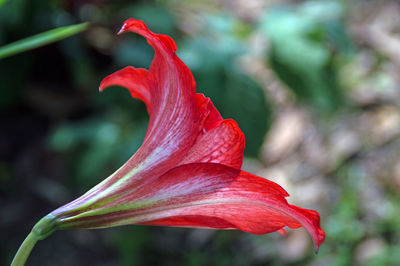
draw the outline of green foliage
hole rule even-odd
[[[269,63],[277,75],[295,94],[299,99],[311,104],[320,110],[327,112],[335,111],[344,104],[342,89],[339,85],[337,71],[338,66],[334,60],[335,53],[352,52],[352,46],[340,21],[341,14],[339,4],[332,2],[331,4],[312,2],[308,2],[297,9],[280,8],[268,10],[261,23],[261,27],[270,40],[270,50],[268,54]],[[330,16],[322,16],[328,12]]]
[[[18,0],[8,1],[4,0],[6,1],[1,1],[0,8],[0,24],[3,26],[15,25],[23,19],[23,16],[20,15],[23,14],[24,8],[26,8],[26,1],[24,0]],[[0,41],[2,41],[4,32],[0,30]]]
[[[123,12],[126,17],[132,17],[146,21],[148,27],[155,32],[161,32],[168,35],[173,36],[176,32],[176,24],[172,16],[166,6],[160,5],[157,6],[148,4],[144,5],[139,5],[135,4],[127,8]]]
[[[62,124],[55,129],[50,139],[50,144],[52,148],[58,151],[72,153],[73,176],[69,180],[75,180],[75,184],[82,188],[82,190],[86,190],[93,186],[102,180],[106,171],[110,174],[129,158],[139,147],[144,136],[146,128],[146,124],[144,121],[136,123],[128,116],[119,114],[121,115],[117,120],[116,117],[108,119],[104,117],[96,119],[85,120],[75,123]],[[129,126],[123,126],[124,123]]]
[[[135,262],[135,265],[141,265],[145,259],[145,249],[149,247],[151,244],[150,240],[152,235],[149,231],[147,227],[137,226],[139,227],[126,227],[122,229],[117,229],[115,234],[112,235],[112,240],[113,244],[117,249],[118,254],[119,252],[119,265],[124,266],[128,266],[132,265],[132,262]]]

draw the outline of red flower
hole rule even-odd
[[[316,251],[324,240],[325,235],[320,226],[319,216],[317,212],[288,204],[285,199],[288,195],[286,191],[278,185],[265,179],[240,170],[242,164],[244,145],[244,137],[236,122],[230,119],[224,120],[209,99],[195,91],[196,85],[190,70],[186,66],[175,54],[177,47],[169,36],[152,33],[141,20],[129,19],[125,23],[119,33],[130,31],[143,35],[156,52],[149,70],[127,67],[105,78],[100,85],[100,92],[110,85],[118,85],[128,88],[133,97],[144,101],[150,116],[148,129],[142,146],[120,169],[78,199],[54,211],[50,215],[56,220],[57,228],[98,228],[129,224],[137,224],[223,229],[236,229],[255,234],[263,234],[277,231],[284,232],[284,227],[297,228],[302,226],[310,233]]]

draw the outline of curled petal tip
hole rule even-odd
[[[316,241],[312,241],[315,243],[313,243],[314,251],[316,255],[318,254],[320,245],[324,242],[325,238],[325,232],[320,229],[319,228],[319,232],[318,239]]]
[[[121,28],[118,33],[118,35],[119,35],[127,31],[131,28],[137,29],[148,30],[147,26],[146,25],[143,21],[139,20],[137,20],[132,18],[127,20],[126,20]]]
[[[318,255],[319,249],[319,247],[314,247],[314,252],[317,256]]]
[[[277,231],[277,232],[283,236],[286,237],[287,235],[287,233],[285,229],[283,228],[282,228]]]
[[[126,24],[124,24],[118,32],[117,35],[119,35],[125,32],[126,30]]]
[[[99,88],[99,92],[102,92],[108,87],[106,83],[105,85],[104,79],[103,79],[100,84],[98,90]]]

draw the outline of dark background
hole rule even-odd
[[[304,229],[290,230],[286,238],[276,233],[263,236],[250,235],[242,232],[134,226],[95,230],[58,231],[36,245],[26,265],[340,265],[400,265],[400,108],[400,5],[398,1],[367,0],[359,1],[279,1],[245,0],[223,1],[214,0],[194,1],[163,0],[158,1],[0,0],[0,46],[57,27],[88,21],[92,24],[87,31],[59,42],[8,58],[0,60],[0,234],[2,241],[0,252],[0,264],[7,265],[34,224],[43,216],[80,195],[109,175],[130,157],[140,145],[146,129],[148,117],[143,103],[132,99],[127,91],[117,87],[98,94],[98,85],[105,76],[128,65],[148,68],[154,52],[142,38],[132,34],[116,35],[123,22],[130,17],[143,19],[154,32],[171,35],[178,44],[178,54],[193,71],[199,90],[211,98],[224,117],[236,119],[246,136],[246,145],[244,169],[277,182],[291,194],[290,203],[317,210],[322,216],[322,227],[328,235],[318,255],[314,255],[310,239]]]

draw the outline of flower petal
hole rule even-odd
[[[200,115],[203,121],[203,129],[204,131],[208,131],[218,126],[222,121],[222,117],[209,98],[206,97],[202,94],[197,92],[196,96]]]
[[[201,129],[200,115],[195,92],[195,82],[191,72],[181,60],[175,55],[176,45],[169,36],[152,33],[141,20],[129,19],[124,24],[119,33],[128,32],[138,33],[147,39],[148,43],[154,47],[155,54],[149,70],[146,77],[137,75],[136,78],[147,79],[146,81],[131,81],[137,84],[148,83],[150,99],[148,107],[151,111],[147,132],[142,146],[116,174],[104,184],[110,184],[130,174],[134,168],[136,175],[129,177],[129,182],[133,182],[137,179],[155,178],[178,164],[183,158],[195,141]]]
[[[235,168],[240,169],[242,165],[244,148],[245,146],[245,137],[235,121],[231,119],[221,121],[218,126],[209,131],[200,133],[194,145],[190,150],[181,164],[185,164],[199,162],[203,162],[218,163]]]
[[[109,198],[117,197],[121,194],[132,193],[137,187],[145,185],[179,164],[194,144],[203,126],[201,118],[195,89],[196,85],[192,74],[185,64],[176,56],[175,52],[177,48],[173,40],[168,36],[151,32],[141,20],[128,19],[122,27],[119,33],[132,32],[142,35],[155,50],[154,58],[148,71],[139,70],[132,68],[125,69],[115,73],[103,81],[101,88],[105,88],[108,85],[117,82],[126,87],[135,93],[134,98],[138,94],[144,99],[148,108],[151,112],[147,132],[142,145],[134,155],[119,169],[109,177],[76,200],[58,209],[53,213],[83,212],[88,208],[103,204]],[[134,79],[129,82],[120,76],[129,75]],[[136,85],[142,85],[141,89],[132,89]],[[145,93],[146,84],[149,93]]]
[[[207,163],[196,163],[179,166],[169,171],[154,182],[149,186],[143,186],[132,194],[127,195],[96,210],[90,210],[86,213],[60,220],[60,227],[91,228],[121,225],[130,223],[152,225],[230,229],[236,229],[255,234],[263,234],[277,231],[282,232],[283,227],[297,228],[302,226],[310,233],[316,251],[324,240],[325,235],[320,226],[319,214],[314,211],[303,209],[287,203],[285,199],[288,195],[286,191],[275,183],[265,179],[242,171],[219,164]]]
[[[139,224],[171,226],[214,228],[232,228],[255,234],[263,234],[277,231],[282,232],[283,227],[297,228],[303,226],[310,234],[313,240],[316,251],[326,237],[320,226],[320,219],[318,213],[312,210],[303,209],[287,203],[285,199],[288,195],[286,191],[275,183],[254,175],[218,164],[189,164],[178,167],[165,174],[153,188],[158,193],[148,197],[156,197],[160,202],[153,207],[156,211],[143,216],[144,221]]]
[[[147,76],[150,90],[150,99],[152,113],[150,117],[148,131],[141,150],[145,150],[145,153],[152,152],[149,146],[153,148],[158,147],[162,143],[168,146],[163,152],[169,151],[173,153],[177,151],[181,151],[196,138],[198,133],[199,115],[195,93],[195,82],[191,72],[181,60],[176,56],[175,52],[177,48],[173,40],[168,36],[151,32],[141,20],[129,19],[124,24],[119,33],[130,31],[141,35],[146,38],[149,43],[155,49],[155,54]]]
[[[103,79],[98,90],[102,91],[110,86],[121,86],[126,88],[131,92],[132,97],[137,98],[143,101],[146,105],[147,109],[150,115],[151,109],[151,98],[149,85],[147,77],[148,71],[145,69],[136,68],[129,66],[114,73],[110,75]]]
[[[195,143],[183,160],[180,165],[197,162],[210,162],[223,164],[235,168],[240,169],[242,164],[245,141],[244,135],[235,121],[231,119],[223,120],[222,117],[209,98],[206,98],[203,94],[197,93],[197,98],[201,119],[203,121],[203,129],[200,133]]]
[[[176,46],[173,40],[169,36],[152,33],[142,21],[133,19],[129,19],[124,24],[119,33],[127,32],[128,31],[137,33],[146,38],[149,44],[153,46],[155,53],[152,63],[148,72],[148,80],[151,98],[151,112],[148,129],[143,145],[131,159],[129,163],[152,165],[157,164],[160,173],[164,172],[183,158],[194,142],[200,130],[200,117],[195,92],[195,81],[190,71],[182,61],[175,55]],[[157,175],[153,171],[152,175]]]

